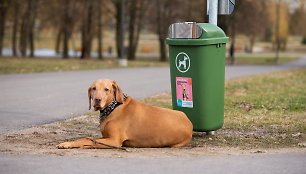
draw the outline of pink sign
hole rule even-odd
[[[176,90],[177,106],[183,107],[187,107],[192,108],[193,106],[192,86],[192,78],[182,77],[176,77]]]

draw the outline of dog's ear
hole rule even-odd
[[[115,81],[114,80],[112,85],[114,89],[114,93],[116,101],[120,103],[123,103],[124,101],[124,95],[121,89]]]
[[[89,111],[91,108],[91,98],[92,100],[91,91],[91,85],[88,89],[88,93],[89,103]]]

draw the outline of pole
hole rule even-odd
[[[120,14],[121,12],[120,17],[121,18],[120,25],[120,36],[119,40],[120,44],[120,55],[118,60],[118,64],[122,66],[127,66],[127,59],[125,57],[124,39],[125,32],[124,28],[125,16],[125,0],[121,0],[120,7]]]
[[[216,25],[217,25],[218,9],[218,0],[207,0],[208,13],[209,17],[209,23]],[[215,131],[206,131],[206,135],[214,135],[215,133]]]
[[[217,25],[218,8],[218,0],[207,0],[208,13],[209,17],[209,23],[216,25]]]

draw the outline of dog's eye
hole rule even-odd
[[[109,91],[109,89],[107,88],[105,88],[105,91]]]
[[[96,87],[93,87],[92,90],[96,90]]]

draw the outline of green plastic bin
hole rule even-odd
[[[222,29],[215,25],[207,23],[177,23],[171,25],[169,29],[169,38],[166,39],[166,42],[169,46],[170,68],[171,79],[172,99],[173,109],[184,112],[189,118],[193,124],[194,131],[213,131],[222,127],[224,120],[224,86],[225,64],[225,60],[226,42],[228,42],[228,38]]]

